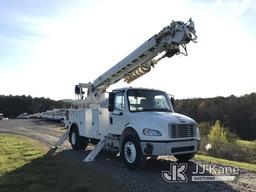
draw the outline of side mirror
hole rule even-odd
[[[115,96],[115,95],[112,91],[110,94],[109,92],[109,102],[108,111],[110,112],[114,111]]]
[[[114,106],[110,105],[108,107],[108,111],[111,112],[115,111],[114,110]]]
[[[81,95],[81,91],[82,92],[80,87],[77,85],[75,87],[75,94],[79,95],[80,93]]]
[[[171,105],[172,103],[173,108],[175,108],[175,100],[173,96],[170,98]]]

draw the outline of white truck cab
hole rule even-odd
[[[179,161],[187,161],[191,159],[198,150],[200,138],[196,122],[192,119],[186,116],[174,112],[173,106],[168,95],[164,92],[159,90],[136,88],[124,88],[113,90],[109,95],[109,101],[108,108],[103,108],[81,109],[71,110],[69,119],[73,119],[69,126],[70,140],[71,144],[74,149],[84,149],[89,142],[96,143],[101,140],[104,135],[105,139],[105,146],[107,149],[119,152],[129,168],[139,168],[143,166],[147,157],[154,157],[162,155],[174,155]]]

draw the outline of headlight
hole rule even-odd
[[[162,135],[160,131],[147,128],[143,129],[143,134],[149,136],[161,136]]]
[[[196,129],[196,137],[199,138],[200,138],[200,132],[197,126]]]

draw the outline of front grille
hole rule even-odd
[[[169,132],[169,136],[172,138],[179,138],[190,137],[194,137],[196,133],[195,130],[195,126],[192,124],[169,124],[169,128],[168,126]]]
[[[187,146],[189,147],[184,147],[172,148],[172,153],[180,152],[189,151],[193,151],[194,150],[194,146]]]

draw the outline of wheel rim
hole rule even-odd
[[[130,141],[129,141],[125,144],[124,149],[124,154],[125,158],[128,163],[133,163],[135,161],[136,157],[136,148],[134,144],[135,143],[133,143]]]
[[[71,139],[72,146],[73,145],[77,144],[76,143],[76,136],[75,132],[72,132]]]

